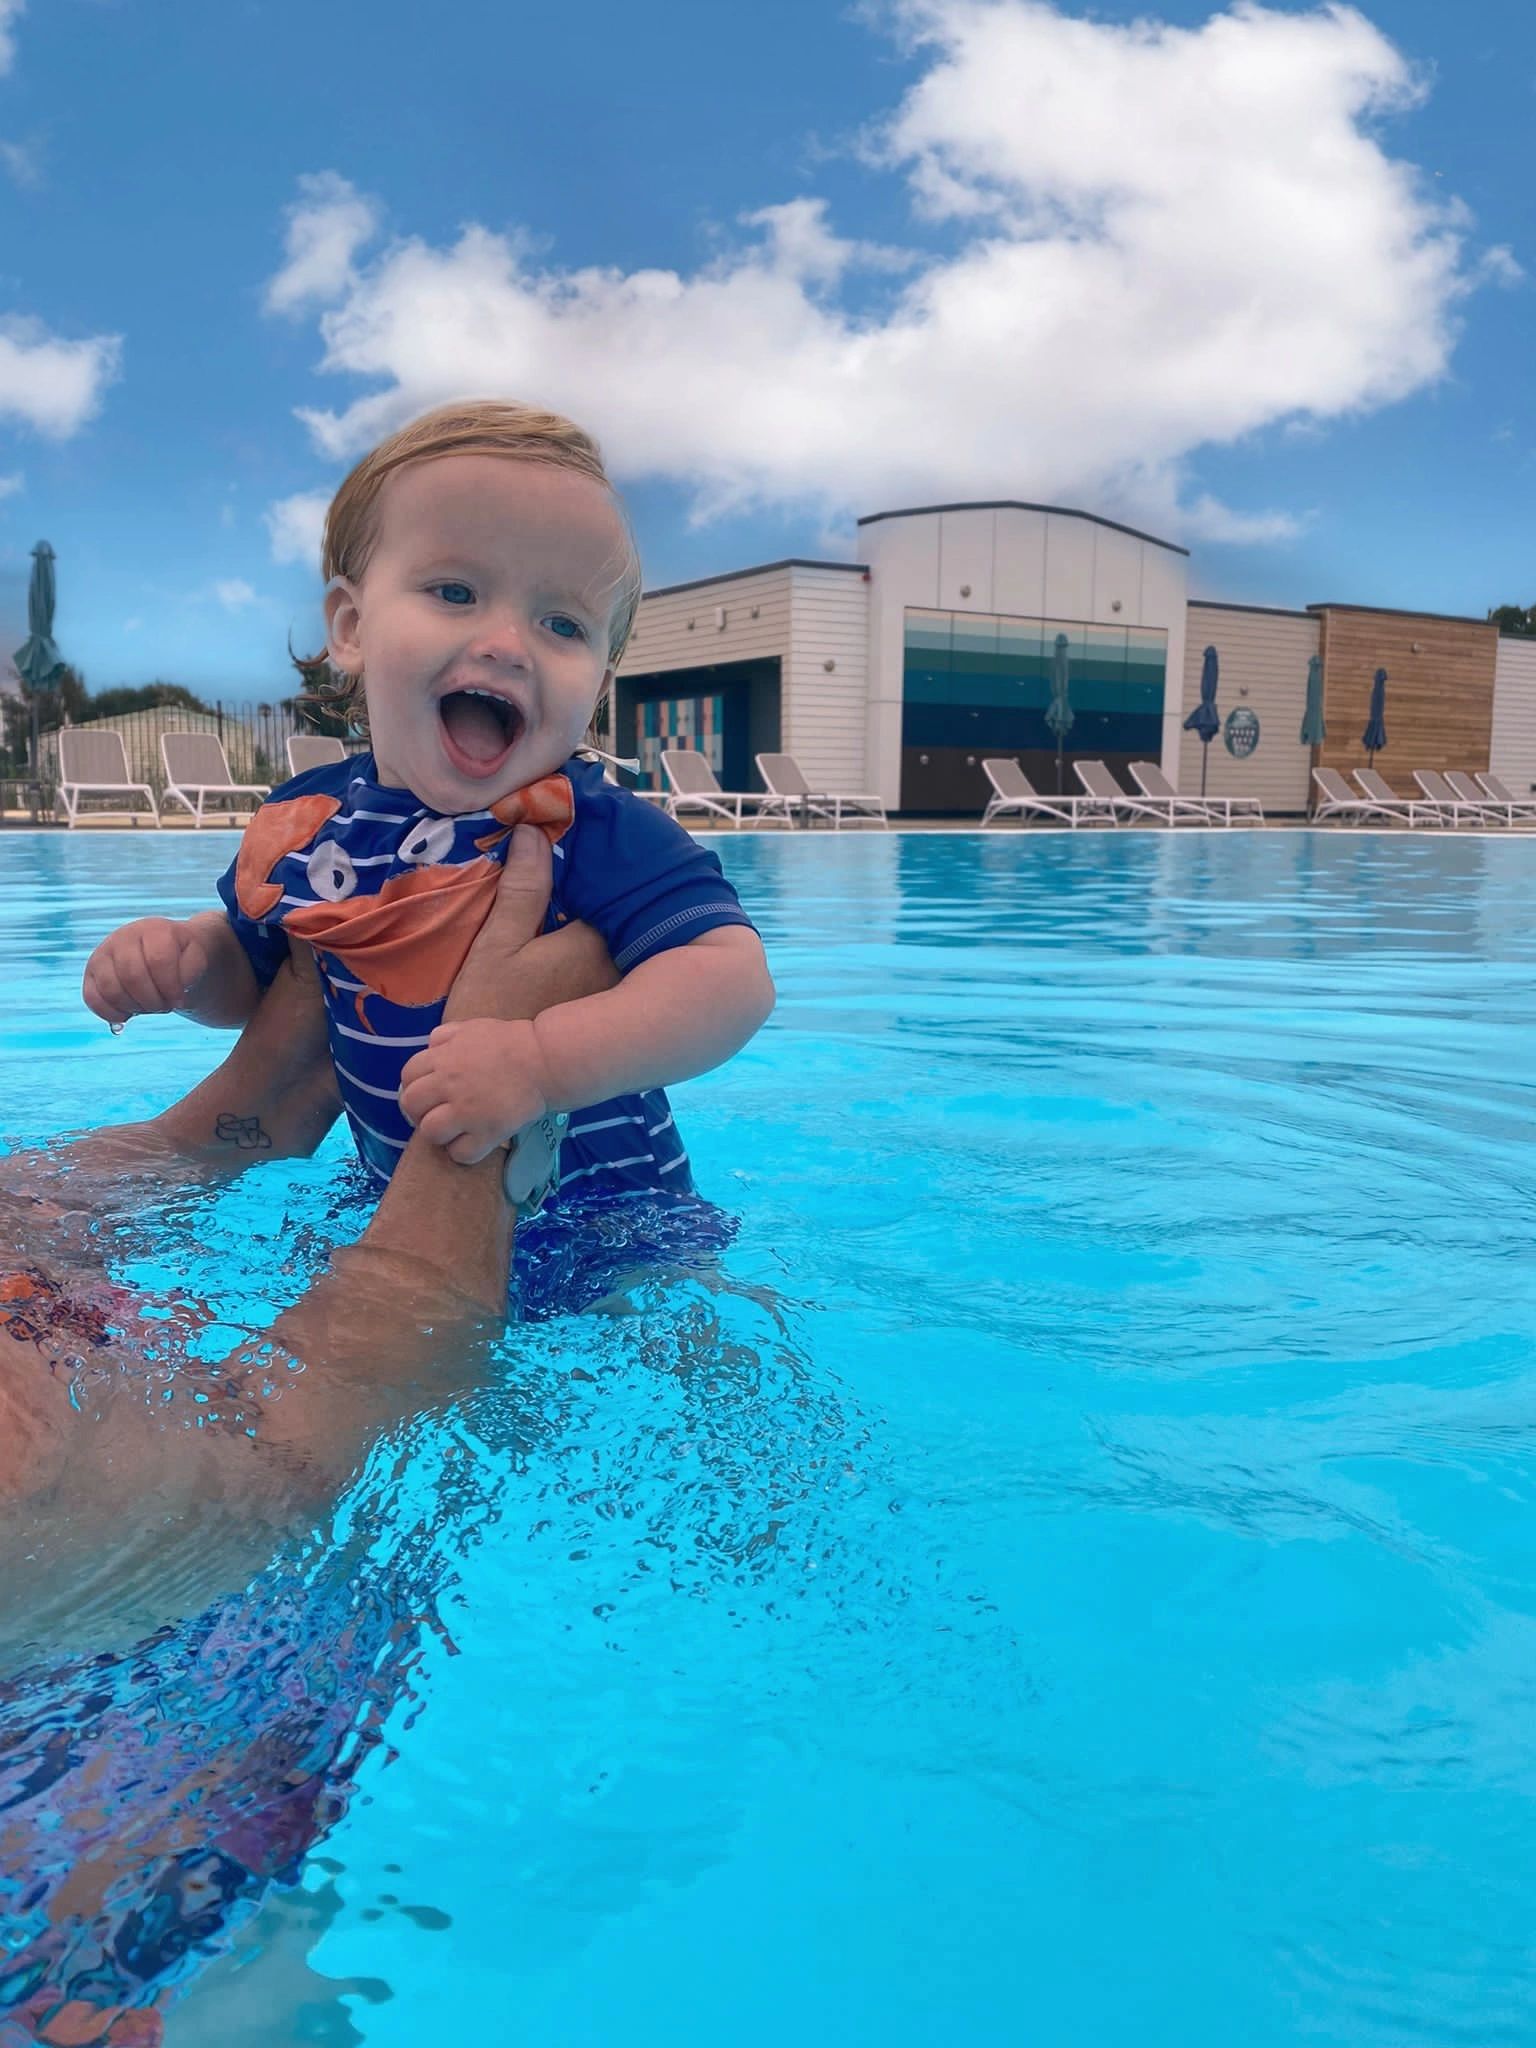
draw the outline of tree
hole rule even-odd
[[[1524,637],[1536,638],[1536,604],[1528,606],[1504,605],[1491,609],[1487,615],[1490,622],[1495,624],[1502,634]]]
[[[53,732],[66,722],[77,723],[90,715],[91,696],[83,675],[66,663],[46,688],[27,693],[37,703],[39,732]]]
[[[186,687],[157,680],[141,687],[119,686],[99,692],[91,700],[88,716],[95,719],[109,718],[157,708],[174,708],[209,714],[211,707]]]

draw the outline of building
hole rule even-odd
[[[1182,789],[1200,787],[1200,742],[1182,723],[1197,701],[1204,649],[1218,649],[1223,733],[1209,748],[1206,786],[1213,794],[1254,795],[1274,814],[1305,812],[1312,766],[1364,766],[1363,733],[1374,670],[1386,667],[1388,748],[1376,765],[1408,795],[1413,768],[1492,769],[1522,793],[1536,787],[1536,641],[1504,637],[1488,622],[1325,602],[1297,611],[1189,599],[1186,549],[1081,510],[989,501],[877,513],[860,520],[854,562],[784,561],[647,593],[616,681],[612,728],[617,752],[641,757],[643,782],[658,787],[660,750],[677,744],[705,751],[726,789],[757,789],[756,753],[793,753],[815,788],[877,791],[891,809],[919,815],[979,815],[988,794],[981,759],[1011,754],[1041,790],[1076,789],[1072,757],[1106,760],[1128,788],[1130,762],[1154,759]],[[1327,740],[1315,750],[1299,743],[1310,659],[1322,659]],[[1066,641],[1072,726],[1059,747],[1046,719],[1058,649]]]

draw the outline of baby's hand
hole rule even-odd
[[[175,1012],[209,968],[209,957],[202,939],[188,922],[150,916],[130,923],[114,932],[93,951],[85,971],[82,994],[90,1011],[117,1027],[136,1015]]]
[[[430,1141],[445,1148],[452,1159],[461,1164],[474,1165],[550,1110],[540,1051],[532,1024],[481,1019],[442,1024],[432,1032],[427,1047],[408,1062],[403,1071],[400,1103],[407,1120]]]

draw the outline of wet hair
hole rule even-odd
[[[456,454],[495,454],[577,472],[600,484],[609,494],[620,522],[623,539],[617,590],[609,625],[608,666],[617,666],[632,631],[642,589],[641,566],[630,523],[605,468],[597,442],[586,431],[557,413],[514,401],[483,399],[450,402],[428,411],[377,444],[347,475],[331,500],[323,529],[321,567],[327,586],[337,575],[361,583],[378,540],[380,496],[390,476],[410,464]],[[337,671],[324,652],[311,657],[292,655],[305,687],[300,701],[341,719],[355,732],[366,732],[365,678]]]

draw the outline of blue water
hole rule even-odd
[[[1501,840],[1281,833],[715,840],[769,943],[782,997],[770,1029],[725,1072],[676,1092],[701,1186],[743,1218],[718,1276],[638,1285],[627,1314],[568,1318],[513,1336],[498,1380],[361,1473],[326,1542],[358,1539],[410,1625],[345,1812],[169,2011],[170,2044],[501,2042],[913,2048],[939,2041],[1131,2048],[1536,2042],[1536,1468],[1533,1001],[1536,990],[1536,847]],[[88,947],[127,911],[200,905],[229,839],[0,838],[1,1127],[10,1140],[156,1108],[210,1063],[215,1041],[176,1021],[140,1021],[114,1042],[75,1001]],[[345,1146],[336,1138],[316,1165],[266,1168],[238,1191],[161,1217],[158,1257],[250,1326],[299,1289],[337,1215]],[[301,1236],[289,1275],[251,1274]]]

